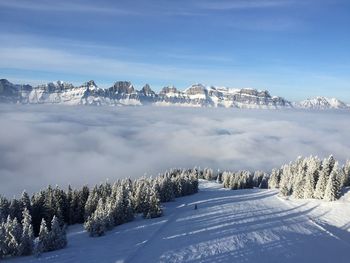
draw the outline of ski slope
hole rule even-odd
[[[348,231],[350,219],[350,208],[348,200],[342,200],[332,203],[328,203],[311,200],[286,200],[278,197],[276,190],[267,190],[255,189],[233,191],[224,189],[218,184],[212,182],[200,181],[200,193],[191,196],[180,198],[173,202],[165,204],[164,217],[148,220],[137,218],[132,222],[115,228],[104,236],[99,238],[90,238],[80,225],[71,226],[68,235],[69,244],[66,249],[43,254],[40,258],[30,257],[15,258],[8,262],[164,262],[299,262],[350,262],[350,235]],[[194,210],[195,203],[199,209]]]

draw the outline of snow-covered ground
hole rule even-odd
[[[278,197],[276,190],[267,190],[255,189],[233,191],[224,189],[220,185],[213,182],[200,181],[200,193],[191,196],[180,198],[173,202],[165,204],[165,215],[160,218],[149,220],[138,218],[132,222],[115,228],[104,236],[99,238],[90,238],[80,225],[70,227],[68,235],[69,244],[66,249],[43,254],[40,258],[26,257],[11,259],[10,262],[188,262],[333,262],[350,262],[350,233],[348,232],[350,223],[350,202],[347,194],[339,201],[331,203],[313,200],[289,200]],[[194,210],[195,203],[199,209]]]

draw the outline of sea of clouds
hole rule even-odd
[[[9,196],[18,195],[25,189],[29,192],[37,191],[49,184],[61,186],[65,188],[70,184],[77,186],[85,184],[91,185],[109,180],[113,181],[119,178],[129,177],[133,178],[145,175],[155,175],[167,169],[176,167],[189,168],[196,166],[223,170],[227,169],[234,170],[244,169],[269,171],[273,168],[293,160],[300,155],[317,155],[322,158],[332,154],[343,163],[350,155],[350,112],[322,111],[318,112],[289,110],[248,110],[209,108],[145,107],[102,107],[31,105],[11,105],[1,104],[0,112],[0,193]]]

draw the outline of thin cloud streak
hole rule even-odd
[[[213,1],[209,1],[205,0],[207,1],[202,1],[196,2],[197,6],[204,9],[215,10],[219,10],[252,9],[271,8],[278,7],[284,7],[295,3],[295,1],[287,0],[241,0],[229,1],[225,0]]]
[[[66,73],[72,73],[103,77],[111,77],[117,74],[130,77],[147,77],[152,76],[155,78],[164,80],[180,78],[181,79],[201,79],[201,76],[216,73],[211,70],[204,70],[188,68],[180,68],[169,65],[163,65],[127,62],[122,60],[76,54],[59,50],[44,48],[28,48],[30,47],[16,48],[5,47],[0,49],[0,56],[3,58],[0,61],[0,68],[7,68],[44,71]],[[224,76],[224,72],[218,73]]]
[[[138,13],[132,10],[128,10],[120,8],[109,6],[104,6],[100,4],[99,5],[95,4],[87,3],[83,1],[49,1],[43,0],[39,1],[17,0],[13,0],[9,1],[3,0],[5,1],[0,1],[0,7],[6,8],[17,9],[21,9],[37,11],[65,12],[100,13],[104,14],[119,15],[137,15]]]

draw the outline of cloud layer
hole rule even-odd
[[[350,131],[350,114],[338,112],[268,111],[221,109],[211,109],[140,107],[77,107],[38,105],[0,105],[0,193],[9,196],[20,193],[24,189],[30,192],[37,191],[48,184],[66,186],[70,184],[77,186],[84,184],[92,184],[124,177],[139,177],[145,174],[156,175],[160,172],[173,167],[191,167],[195,166],[237,170],[242,169],[262,169],[268,171],[272,168],[295,159],[299,155],[308,155],[313,154],[322,157],[333,154],[343,162],[350,157],[350,142],[348,138]]]

